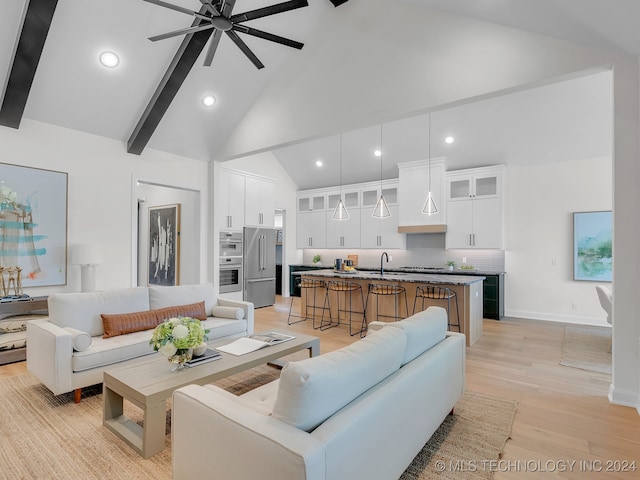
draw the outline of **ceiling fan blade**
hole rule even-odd
[[[161,0],[143,0],[143,1],[157,5],[176,11],[190,15],[205,20],[210,19],[206,16],[194,11],[178,6],[165,2]]]
[[[216,16],[220,16],[220,13],[212,3],[208,0],[200,0],[201,4],[213,15]]]
[[[231,14],[236,2],[236,0],[224,0],[223,5],[221,9],[222,13],[222,15],[228,18],[232,15]]]
[[[253,53],[235,31],[229,30],[225,32],[231,39],[258,69],[264,68],[264,66],[257,57]]]
[[[266,32],[253,28],[242,25],[233,25],[232,29],[240,32],[267,40],[294,48],[298,49],[302,49],[305,44],[279,36]]]
[[[266,7],[231,16],[230,19],[233,23],[239,22],[243,22],[276,14],[308,6],[308,2],[305,0],[293,0]]]
[[[188,34],[208,29],[213,28],[213,24],[209,23],[190,27],[178,30],[155,36],[147,38],[153,42],[181,35]]]
[[[205,55],[204,66],[211,66],[213,58],[218,47],[222,34],[221,30],[214,30],[206,56]]]

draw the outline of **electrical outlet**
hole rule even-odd
[[[576,302],[572,302],[571,306],[572,310],[577,310],[577,304]]]
[[[554,258],[552,258],[551,261],[552,266],[556,266],[557,264],[557,260]]]
[[[467,261],[466,257],[462,257],[462,263],[465,264],[466,264]]]
[[[388,257],[389,262],[390,262],[394,259],[393,258],[390,254]]]

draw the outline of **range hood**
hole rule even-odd
[[[444,224],[435,224],[431,225],[414,225],[398,226],[398,233],[405,233],[409,234],[414,233],[446,233],[448,227]]]

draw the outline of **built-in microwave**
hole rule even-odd
[[[225,257],[229,256],[234,257],[242,257],[242,246],[243,248],[242,232],[220,232],[220,236],[219,257]]]

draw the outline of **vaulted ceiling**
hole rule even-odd
[[[345,38],[341,47],[351,52],[355,69],[367,42],[352,42],[376,20],[368,17],[378,13],[370,0],[351,0],[337,8],[328,0],[309,0],[309,6],[245,22],[248,26],[306,44],[301,51],[257,37],[239,34],[266,67],[258,70],[227,36],[222,37],[211,66],[203,66],[207,43],[194,49],[193,67],[181,69],[184,82],[176,87],[174,99],[156,95],[185,41],[181,36],[153,42],[147,38],[191,26],[195,17],[141,0],[7,0],[0,2],[0,81],[3,86],[0,128],[18,128],[22,117],[119,140],[129,152],[145,154],[145,149],[155,149],[206,161],[236,157],[243,152],[236,146],[229,148],[229,140],[258,100],[264,102],[276,82],[285,83],[317,60],[331,55],[329,38]],[[542,143],[544,149],[579,157],[587,147],[593,156],[610,153],[610,137],[594,135],[610,126],[610,96],[593,95],[609,88],[610,76],[603,74],[576,79],[576,85],[548,85],[535,92],[518,92],[507,96],[433,111],[432,157],[447,156],[455,166],[468,167],[473,162],[509,161],[516,141],[531,148],[523,158],[545,155],[535,147]],[[472,17],[625,54],[640,55],[640,1],[623,0],[512,0],[508,2],[479,2],[475,0],[398,0],[391,2],[427,19],[438,12]],[[302,187],[319,186],[322,182],[336,183],[306,166],[299,168],[302,159],[337,158],[338,131],[345,131],[344,153],[353,169],[353,181],[363,181],[380,173],[363,154],[379,135],[379,120],[353,118],[347,127],[267,145]],[[426,111],[407,116],[399,112],[393,117],[380,119],[385,125],[389,154],[405,149],[398,157],[406,160],[425,155]],[[402,45],[402,24],[387,25],[383,14],[377,22],[395,32],[389,51],[395,48],[399,56],[411,44]],[[279,0],[236,0],[233,14],[267,7]],[[120,67],[106,70],[97,60],[101,52],[109,50],[119,53]],[[437,140],[444,131],[456,131],[460,141],[444,148]],[[198,12],[203,4],[196,0],[176,0],[169,3]],[[326,71],[323,81],[339,84],[342,72]],[[214,95],[217,103],[208,109],[200,102],[205,95]],[[155,105],[161,114],[150,112],[157,124],[146,122],[145,111]],[[393,175],[393,155],[385,155],[390,162],[385,176]],[[583,138],[579,148],[569,151],[567,145],[576,145],[576,138]],[[142,123],[147,136],[138,134]],[[30,88],[28,71],[33,72]],[[26,16],[30,9],[38,15]]]

